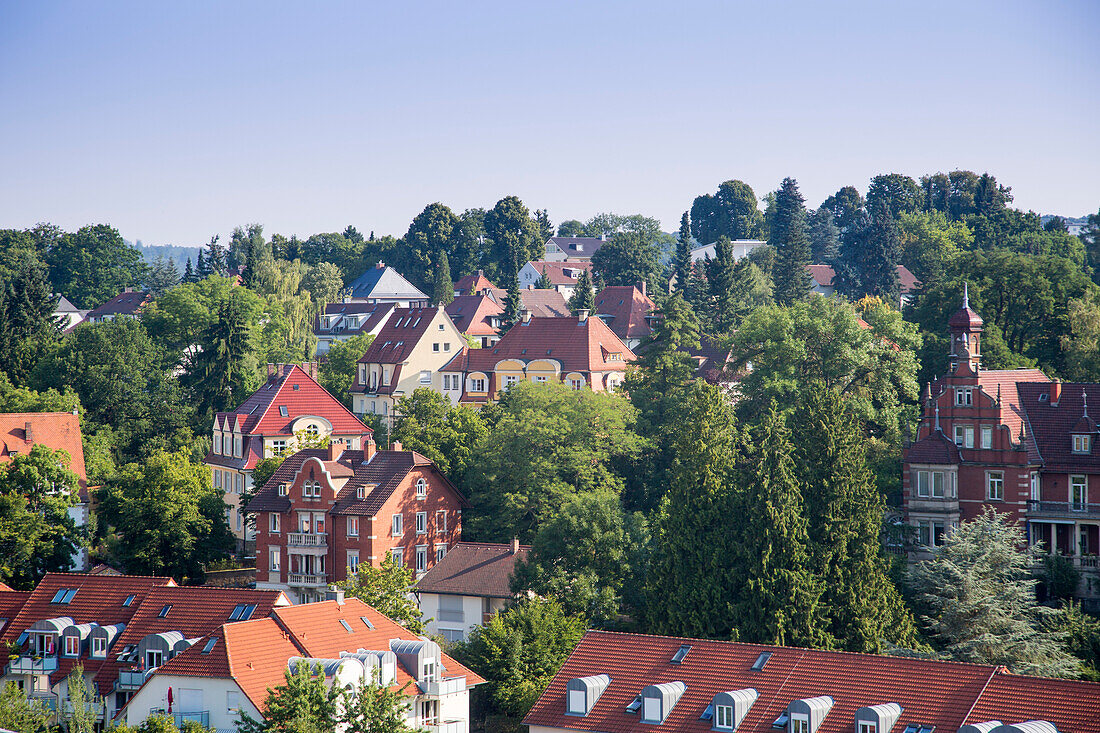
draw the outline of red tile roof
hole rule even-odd
[[[0,620],[3,620],[3,624],[0,624],[0,632],[6,630],[11,622],[15,619],[31,594],[31,591],[17,591],[12,589],[4,584],[0,584],[4,586],[0,591]]]
[[[520,290],[521,306],[534,316],[547,317],[567,317],[571,314],[564,296],[559,292],[552,289],[525,288]],[[502,289],[494,289],[488,293],[503,308],[507,300],[507,291]]]
[[[64,450],[71,456],[70,468],[80,479],[81,488],[86,488],[87,480],[79,421],[77,416],[68,412],[40,412],[36,413],[0,413],[0,464],[9,462],[16,453],[26,455],[34,444],[43,444],[53,450]],[[31,432],[28,440],[28,426]]]
[[[86,316],[87,321],[114,315],[136,315],[140,313],[143,305],[151,300],[151,294],[146,292],[127,290],[92,310]]]
[[[981,722],[995,712],[1004,723],[1043,719],[1070,733],[1100,733],[1100,684],[1013,676],[1000,667],[917,659],[715,641],[589,631],[524,720],[524,724],[601,733],[641,733],[655,729],[709,733],[712,723],[699,718],[716,693],[751,688],[759,694],[737,733],[773,733],[773,723],[793,700],[828,695],[834,700],[817,733],[850,733],[854,727],[855,713],[860,707],[894,702],[904,710],[891,731],[901,733],[908,725],[917,724],[952,733],[966,722]],[[643,724],[638,714],[627,713],[624,708],[649,684],[682,681],[687,687],[661,726]],[[565,691],[568,680],[607,673],[612,680],[586,717],[565,715]],[[692,647],[680,664],[670,661],[682,644]],[[771,653],[762,670],[751,670],[761,653]],[[1003,695],[994,681],[1009,681],[1003,691],[1018,690],[1017,696]],[[992,701],[988,710],[981,707],[986,699]]]
[[[560,262],[538,261],[532,261],[528,263],[541,275],[545,271],[552,285],[576,285],[581,270],[588,270],[591,276],[592,262],[587,261],[566,261]],[[577,271],[577,276],[566,274],[565,270]]]
[[[645,338],[653,332],[647,318],[655,309],[655,303],[635,286],[608,286],[595,295],[594,311],[611,329],[620,339],[637,338]]]
[[[505,309],[494,298],[488,295],[461,295],[454,298],[453,302],[446,306],[446,311],[457,329],[464,334],[472,336],[485,336],[494,335],[499,331],[492,323],[492,317],[501,315]]]
[[[814,281],[823,287],[832,287],[834,283],[835,273],[833,266],[822,264],[812,264],[806,266]],[[902,265],[897,265],[900,293],[904,295],[920,289],[921,283],[912,272]]]
[[[501,598],[512,598],[510,583],[516,561],[527,559],[531,546],[521,545],[515,553],[509,544],[458,542],[418,582],[416,587],[419,592]]]
[[[467,296],[480,294],[486,289],[493,289],[497,287],[484,275],[483,270],[479,270],[475,273],[461,278],[454,283],[454,291],[460,294],[458,296]]]
[[[358,361],[364,363],[402,364],[409,356],[418,342],[427,331],[438,310],[435,306],[422,308],[397,308],[391,317],[375,338],[368,350]],[[397,381],[396,375],[390,384]]]
[[[946,465],[962,463],[962,458],[958,446],[941,431],[934,431],[928,436],[912,444],[905,452],[905,462],[910,463]]]
[[[1047,471],[1079,471],[1085,473],[1100,473],[1100,448],[1095,445],[1099,437],[1092,414],[1100,415],[1100,383],[1063,383],[1057,406],[1052,405],[1049,399],[1051,387],[1050,383],[1021,383],[1016,386],[1021,398],[1021,406],[1027,415],[1029,441]],[[1091,453],[1087,454],[1073,454],[1072,449],[1072,435],[1078,431],[1092,435]],[[1086,413],[1086,394],[1088,404],[1089,420],[1082,420]]]

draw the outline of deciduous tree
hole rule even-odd
[[[603,278],[607,285],[631,286],[643,281],[656,291],[659,271],[658,259],[659,249],[657,243],[640,232],[626,231],[613,234],[592,256],[592,267]]]
[[[488,427],[477,410],[465,405],[453,406],[448,398],[429,388],[416,388],[412,394],[399,400],[395,412],[398,416],[392,438],[401,442],[405,448],[419,452],[432,460],[443,473],[459,484],[488,434]]]
[[[424,623],[419,608],[411,596],[416,580],[412,569],[397,564],[388,553],[384,558],[379,567],[375,567],[368,562],[360,563],[355,573],[349,573],[347,580],[337,583],[346,595],[357,598],[415,634],[423,633]]]
[[[350,409],[353,405],[350,389],[355,380],[358,360],[365,354],[374,339],[372,334],[358,334],[346,340],[338,340],[331,343],[325,359],[319,366],[319,383],[332,395]]]
[[[79,308],[93,308],[122,292],[125,287],[138,285],[147,271],[140,252],[125,242],[117,230],[107,224],[81,227],[77,232],[62,235],[47,254],[51,282],[54,291],[64,295]]]

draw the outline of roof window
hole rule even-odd
[[[345,619],[339,619],[339,622],[348,633],[354,633],[351,627]]]
[[[669,662],[672,664],[681,664],[692,648],[690,645],[681,645]]]
[[[910,724],[904,729],[903,733],[932,733],[935,729],[935,725],[914,724]]]
[[[291,387],[294,391],[298,391],[300,389],[300,385],[299,384],[295,384]]]
[[[127,607],[131,606],[136,599],[136,595],[130,593],[124,600],[122,604],[123,607]]]
[[[765,666],[772,656],[772,652],[762,652],[755,661],[751,668],[752,671],[759,671],[763,670]]]
[[[215,648],[217,641],[217,637],[209,638],[202,650],[201,654],[209,654]]]
[[[249,620],[255,610],[256,606],[255,604],[238,604],[230,615],[229,617],[229,621],[242,621]]]
[[[781,729],[785,728],[790,718],[789,712],[785,711],[780,714],[780,715],[772,724],[772,729]]]
[[[592,709],[612,680],[607,674],[571,679],[567,684],[567,715],[586,716]]]
[[[371,621],[366,617],[362,616],[360,617],[364,624],[370,629],[374,629],[375,627]]]
[[[163,606],[158,615],[159,618],[165,618],[168,614],[172,607],[172,604],[167,604]]]
[[[288,417],[288,410],[287,406],[283,405],[282,405],[280,406],[279,407],[279,412],[280,416],[284,417]]]
[[[632,702],[627,705],[625,709],[626,713],[637,713],[640,708],[642,704],[642,699],[641,695],[637,695]]]
[[[69,604],[75,596],[78,589],[61,588],[54,595],[50,602],[52,604]]]

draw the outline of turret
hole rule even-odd
[[[983,319],[969,306],[968,285],[964,283],[964,294],[962,307],[951,316],[948,325],[951,338],[950,357],[951,374],[977,374],[981,365],[980,339],[983,328]]]

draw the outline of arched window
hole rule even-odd
[[[419,478],[416,483],[416,493],[417,497],[422,498],[426,496],[427,492],[427,481],[423,478]]]

